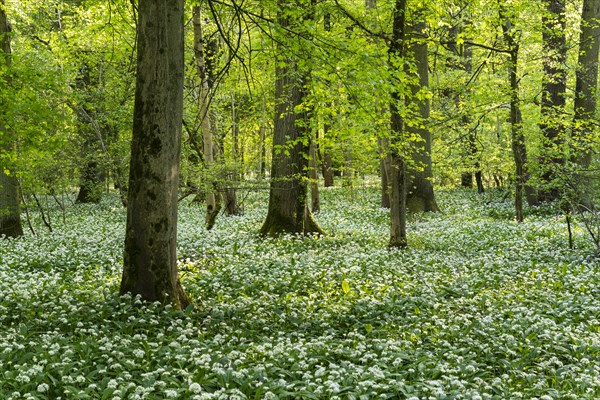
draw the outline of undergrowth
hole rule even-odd
[[[0,399],[351,399],[592,399],[600,397],[600,271],[582,228],[575,226],[575,251],[568,248],[564,217],[552,206],[528,210],[526,222],[519,224],[512,220],[512,204],[499,194],[480,196],[466,191],[440,191],[436,194],[443,213],[412,215],[409,224],[409,250],[387,251],[389,213],[379,208],[377,190],[366,188],[322,190],[322,211],[316,217],[329,236],[267,239],[256,236],[266,211],[265,193],[245,195],[245,216],[220,218],[211,232],[204,231],[200,206],[183,202],[180,206],[179,241],[180,267],[184,287],[201,306],[201,311],[178,311],[155,304],[143,304],[136,298],[117,296],[121,270],[125,213],[112,196],[95,206],[75,205],[67,209],[64,223],[54,209],[54,233],[45,233],[37,220],[39,236],[0,241]]]

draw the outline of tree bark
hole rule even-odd
[[[221,208],[221,194],[217,189],[217,185],[211,173],[214,168],[215,160],[213,130],[212,123],[209,112],[210,88],[209,81],[210,75],[207,67],[202,27],[201,12],[201,7],[197,5],[192,8],[192,19],[194,31],[194,51],[196,72],[200,79],[200,92],[198,98],[198,119],[199,117],[203,141],[203,148],[202,148],[204,163],[210,180],[207,184],[208,190],[206,196],[205,225],[208,231],[213,227]]]
[[[510,54],[508,69],[510,88],[510,109],[511,139],[513,155],[515,163],[515,212],[517,221],[522,222],[524,218],[523,211],[523,193],[527,183],[528,178],[527,165],[527,155],[525,139],[522,129],[522,119],[520,110],[518,68],[518,62],[519,44],[515,38],[511,18],[505,15],[505,11],[503,6],[500,7],[500,17],[505,41],[508,47]]]
[[[391,205],[390,196],[391,185],[390,174],[391,163],[389,151],[389,138],[385,137],[379,137],[378,141],[380,156],[380,163],[381,185],[381,195],[380,206],[383,208],[389,209]]]
[[[391,129],[390,148],[391,166],[390,170],[391,186],[391,206],[390,210],[391,222],[389,248],[407,248],[406,217],[407,219],[406,200],[407,186],[405,158],[400,149],[404,138],[404,122],[399,109],[403,98],[394,81],[394,88],[392,89],[390,107]],[[405,26],[406,0],[396,0],[393,15],[393,29],[388,51],[389,63],[393,73],[398,67],[398,63],[404,56]]]
[[[239,137],[239,124],[235,101],[235,97],[232,94],[231,98],[232,118],[232,138],[233,142],[232,155],[232,169],[229,173],[230,186],[225,189],[224,195],[226,208],[225,209],[228,216],[237,215],[241,215],[242,211],[237,200],[237,190],[235,188],[240,180],[240,175],[243,176],[242,166],[243,164],[243,152],[240,148]]]
[[[132,139],[124,262],[120,293],[140,295],[143,300],[170,303],[179,308],[186,308],[191,302],[181,287],[178,275],[176,250],[177,228],[177,195],[179,175],[179,161],[182,124],[184,60],[183,31],[184,0],[140,0],[138,8],[137,70]]]
[[[541,111],[542,117],[540,127],[544,136],[543,151],[541,162],[543,170],[542,179],[547,187],[542,187],[538,194],[539,200],[546,201],[557,200],[560,196],[560,191],[552,181],[556,178],[556,173],[564,163],[562,145],[564,141],[565,125],[566,81],[567,77],[566,70],[566,60],[567,56],[565,4],[564,0],[545,0],[546,12],[542,17],[543,55],[543,69]]]
[[[428,95],[424,92],[428,90],[429,84],[428,45],[423,39],[426,34],[426,24],[423,18],[423,9],[415,13],[415,22],[411,29],[408,50],[416,66],[418,77],[418,83],[410,85],[410,95],[407,100],[407,105],[410,110],[416,108],[416,122],[405,128],[409,136],[419,138],[412,142],[412,164],[408,174],[407,208],[413,212],[435,212],[439,211],[435,198],[432,180],[433,180],[431,151],[432,147],[432,136],[428,126],[430,115],[430,101]]]
[[[11,237],[19,237],[23,235],[19,206],[18,183],[14,168],[3,162],[0,166],[0,236]],[[2,0],[0,4],[0,63],[10,67],[11,62],[10,28],[5,10],[5,1]],[[13,143],[7,137],[2,115],[6,110],[5,98],[0,96],[0,136],[4,136],[1,145],[1,152],[11,153],[13,150]],[[10,84],[10,76],[2,76],[1,78],[8,84]]]
[[[576,72],[576,86],[574,104],[574,122],[573,137],[577,153],[576,160],[584,170],[589,168],[592,160],[591,143],[592,135],[596,121],[595,115],[596,109],[596,97],[598,78],[598,63],[600,48],[600,0],[584,0],[581,19],[581,30],[579,42],[578,65]]]
[[[284,233],[297,233],[302,234],[315,233],[324,234],[314,219],[309,209],[307,199],[308,157],[309,150],[308,139],[310,132],[309,117],[301,105],[307,94],[306,86],[309,72],[300,68],[298,60],[289,55],[281,62],[277,63],[275,85],[275,114],[271,179],[268,212],[264,223],[260,231],[261,235],[275,236]],[[278,0],[279,11],[277,17],[278,23],[283,27],[299,28],[302,24],[298,17],[293,16],[297,11],[290,12],[289,8],[294,6],[284,0]],[[304,18],[310,18],[312,7],[308,7],[306,1],[299,1],[295,6],[304,8]],[[279,54],[284,52],[283,45],[279,44]]]
[[[318,213],[320,210],[320,203],[318,175],[317,163],[316,146],[313,139],[310,144],[309,153],[309,173],[311,193],[311,211],[314,213]]]

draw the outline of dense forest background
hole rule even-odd
[[[235,189],[266,186],[260,180],[271,175],[271,155],[290,151],[300,141],[308,149],[301,157],[309,158],[311,179],[323,179],[326,187],[338,179],[348,186],[367,175],[382,175],[384,195],[391,190],[395,158],[401,158],[407,172],[408,205],[418,211],[436,209],[434,200],[410,203],[411,193],[425,190],[411,197],[432,197],[429,186],[476,186],[480,193],[491,187],[515,188],[518,200],[525,195],[531,205],[546,200],[582,198],[589,187],[597,144],[596,113],[598,6],[592,2],[522,1],[508,3],[491,1],[403,2],[302,2],[288,6],[283,2],[211,2],[188,2],[185,11],[185,64],[183,128],[180,187],[183,193],[210,200],[208,206],[238,213]],[[137,5],[122,1],[8,1],[5,6],[9,33],[5,38],[2,89],[2,162],[4,174],[17,179],[21,202],[40,202],[30,196],[50,196],[61,202],[61,194],[79,187],[77,202],[97,202],[109,188],[118,188],[126,196],[135,85]],[[301,115],[296,139],[274,143],[275,109],[285,102]],[[302,89],[297,98],[274,91],[281,76],[290,76]],[[517,203],[517,219],[524,218]],[[212,224],[209,210],[206,224]]]

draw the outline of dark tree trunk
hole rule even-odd
[[[430,102],[428,97],[423,95],[423,91],[427,91],[429,84],[428,46],[424,38],[426,34],[426,24],[423,18],[423,9],[415,14],[415,22],[411,30],[411,37],[407,51],[410,52],[417,69],[418,77],[418,84],[411,85],[411,93],[406,102],[409,108],[416,108],[417,114],[417,123],[406,127],[406,131],[410,137],[417,137],[417,141],[412,140],[413,154],[413,167],[408,171],[407,208],[413,212],[439,212],[435,197],[432,182],[433,178],[431,153],[432,145],[432,137],[428,126],[430,115]]]
[[[185,308],[191,303],[183,290],[178,277],[176,248],[177,230],[177,211],[180,143],[182,126],[184,61],[183,30],[184,0],[139,0],[137,74],[131,154],[124,263],[120,292],[140,295],[143,300],[170,303],[179,308]]]
[[[406,221],[407,217],[406,201],[407,187],[405,156],[399,149],[404,140],[404,122],[399,109],[403,98],[397,87],[392,89],[390,107],[391,129],[390,148],[391,166],[390,170],[391,186],[391,205],[390,212],[391,218],[390,239],[388,244],[389,248],[403,248],[407,247]],[[393,77],[398,64],[398,60],[404,58],[405,22],[406,0],[396,0],[393,15],[393,29],[388,51],[389,57],[389,63]],[[393,80],[394,86],[398,84]]]
[[[309,173],[311,193],[311,211],[314,213],[318,213],[320,210],[320,201],[318,176],[317,161],[316,146],[313,139],[310,145],[309,151],[310,155],[309,164]]]
[[[238,215],[242,215],[242,210],[237,201],[237,191],[236,187],[240,179],[240,175],[244,176],[241,170],[243,153],[240,149],[238,116],[234,97],[233,94],[231,98],[232,116],[232,138],[233,142],[232,159],[233,168],[229,174],[229,187],[226,188],[224,193],[225,203],[225,210],[228,216]]]
[[[307,200],[308,158],[309,148],[306,140],[310,134],[308,116],[301,106],[307,94],[306,86],[309,73],[299,68],[298,61],[290,56],[276,66],[274,134],[270,191],[268,211],[265,221],[260,231],[261,235],[275,236],[284,233],[323,233],[310,212]],[[302,24],[298,17],[291,16],[298,11],[291,11],[287,1],[279,0],[278,23],[284,27],[297,28]],[[298,5],[305,8],[305,18],[311,14],[308,2]],[[279,50],[283,51],[281,44]]]
[[[542,33],[543,39],[543,70],[541,112],[542,118],[540,126],[544,136],[543,151],[541,162],[543,170],[542,179],[547,187],[542,187],[538,195],[539,200],[546,201],[554,200],[560,198],[560,191],[553,182],[556,173],[564,163],[562,145],[564,141],[565,125],[566,81],[567,77],[566,70],[566,60],[567,56],[565,4],[564,0],[545,0],[546,12],[542,18],[543,29]]]
[[[77,203],[99,203],[102,198],[102,194],[104,190],[105,175],[97,160],[87,160],[82,172],[80,188],[76,200]]]
[[[3,162],[0,166],[0,236],[11,237],[18,237],[23,235],[19,206],[18,183],[14,168],[10,167]],[[10,66],[11,61],[10,30],[5,8],[5,1],[2,0],[0,4],[0,70],[5,66]],[[3,135],[6,131],[3,121],[3,115],[6,110],[6,104],[4,98],[0,97],[0,136],[9,136]],[[12,152],[12,142],[5,137],[2,142],[2,148],[0,152],[6,151],[8,153]],[[0,76],[6,83],[10,84],[10,77]]]
[[[578,65],[576,72],[576,87],[574,105],[574,123],[573,137],[577,153],[576,160],[584,170],[589,168],[592,159],[591,144],[591,137],[596,123],[596,97],[598,77],[598,63],[600,48],[600,0],[584,0],[581,19],[581,30],[579,42]]]

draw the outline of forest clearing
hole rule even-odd
[[[257,234],[265,214],[266,192],[253,192],[244,197],[245,215],[221,218],[210,232],[203,227],[201,206],[184,201],[180,205],[178,254],[183,286],[200,307],[182,311],[117,295],[121,276],[125,212],[114,195],[106,198],[98,205],[69,205],[63,224],[60,208],[51,209],[55,232],[45,231],[38,214],[32,215],[39,235],[0,242],[0,397],[4,399],[166,399],[375,399],[592,399],[600,397],[600,327],[598,297],[600,270],[583,226],[574,224],[574,250],[569,250],[565,218],[551,205],[527,210],[523,223],[513,221],[513,204],[501,190],[482,195],[462,190],[438,191],[441,212],[414,215],[409,222],[409,249],[386,250],[389,211],[378,206],[378,190],[369,187],[337,188],[322,191],[323,203],[318,219],[328,236],[264,238]]]

